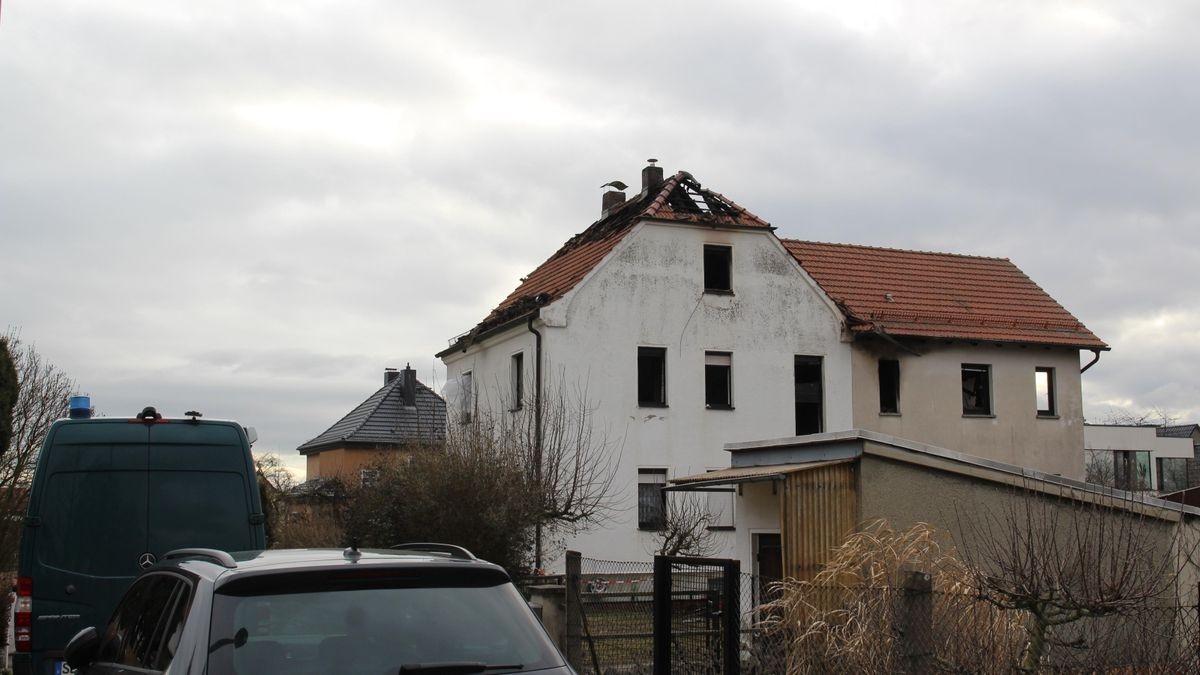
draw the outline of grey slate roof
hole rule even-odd
[[[416,407],[404,407],[404,377],[400,376],[388,383],[323,433],[299,446],[298,451],[303,455],[323,450],[349,446],[397,446],[420,441],[441,441],[445,439],[446,417],[446,403],[440,396],[418,381],[416,385]]]
[[[1192,438],[1197,428],[1198,424],[1187,424],[1183,425],[1174,425],[1158,427],[1155,434],[1159,437],[1186,438]]]

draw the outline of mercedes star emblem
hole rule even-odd
[[[148,552],[141,555],[138,560],[138,564],[142,569],[146,569],[152,566],[156,561],[156,557],[151,553]]]

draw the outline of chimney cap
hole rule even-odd
[[[654,166],[659,160],[655,158],[651,158],[646,160],[649,164],[650,166]]]

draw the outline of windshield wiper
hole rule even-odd
[[[399,671],[401,675],[408,673],[418,673],[432,675],[469,675],[496,670],[523,670],[524,664],[515,664],[503,665],[464,661],[465,662],[442,662],[407,664],[401,666]]]

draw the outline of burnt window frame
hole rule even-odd
[[[993,373],[991,364],[971,363],[962,363],[960,370],[960,390],[962,406],[962,416],[967,417],[994,417]],[[982,374],[982,386],[977,382],[970,391],[966,380],[970,374],[978,375]],[[973,394],[980,399],[980,393],[983,393],[984,405],[968,406],[968,395]]]
[[[713,294],[733,294],[732,280],[733,270],[732,246],[724,244],[704,244],[702,257],[704,293]]]
[[[704,367],[705,381],[705,408],[712,410],[733,410],[732,352],[722,351],[705,351],[704,355],[705,359]],[[712,379],[713,375],[724,371],[724,388],[723,397],[719,394],[714,398],[713,394],[719,384]],[[723,359],[724,363],[718,363]],[[710,364],[710,360],[715,362]]]
[[[524,352],[520,351],[511,355],[510,360],[510,395],[512,399],[510,411],[518,411],[523,408],[524,394]]]
[[[1043,418],[1058,418],[1057,404],[1056,377],[1055,368],[1051,367],[1035,367],[1035,380],[1034,384],[1036,416]],[[1047,398],[1048,408],[1044,409],[1041,407],[1040,396],[1038,392],[1038,376],[1044,372],[1047,377]]]
[[[639,346],[637,350],[637,406],[642,407],[667,407],[667,347]],[[657,387],[647,378],[657,375]],[[657,395],[645,396],[654,388],[658,389]],[[657,366],[653,365],[652,361],[657,361]]]
[[[879,414],[884,415],[901,415],[900,400],[900,363],[898,359],[879,358],[878,363]],[[888,377],[885,382],[885,373]]]
[[[826,429],[825,370],[824,355],[794,354],[793,359],[794,423],[797,436],[823,433]],[[815,391],[815,401],[801,401],[798,378],[801,367],[806,368],[816,368],[817,378],[812,384]],[[803,405],[815,403],[815,418],[816,428],[812,430],[801,429],[801,423],[800,411]]]

